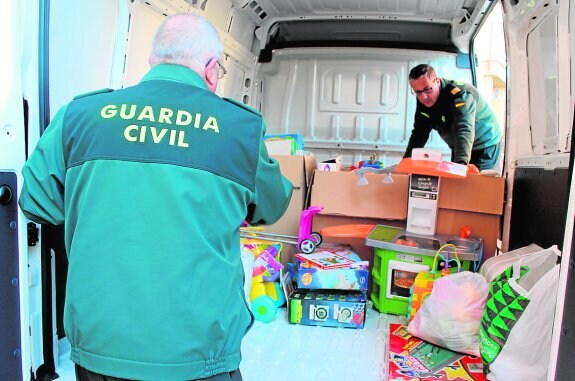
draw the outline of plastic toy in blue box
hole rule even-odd
[[[332,327],[357,328],[363,328],[365,323],[366,305],[366,291],[321,290],[295,289],[290,295],[288,305],[288,312],[289,322],[294,324],[313,325]]]

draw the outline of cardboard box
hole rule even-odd
[[[330,215],[395,220],[406,220],[407,214],[408,184],[409,176],[402,174],[392,174],[393,183],[389,184],[383,182],[384,174],[365,173],[368,185],[358,185],[359,175],[352,172],[332,172],[314,171],[311,188],[310,205],[324,206],[320,215]]]
[[[438,204],[439,208],[501,215],[503,213],[505,180],[503,177],[497,177],[471,174],[465,179],[441,178]]]
[[[317,162],[315,156],[311,155],[278,155],[272,157],[278,161],[282,174],[292,183],[294,187],[291,200],[285,213],[276,223],[265,227],[266,232],[293,236],[297,239],[299,233],[300,219],[301,211],[305,208],[306,198],[311,176],[313,172],[317,167]]]
[[[368,185],[357,186],[358,175],[351,172],[326,172],[314,171],[310,193],[310,205],[324,206],[321,213],[314,216],[313,231],[320,231],[327,226],[371,223],[404,227],[407,216],[409,175],[393,174],[394,184],[383,184],[384,175],[367,173]],[[439,193],[436,234],[458,235],[462,226],[470,226],[472,236],[478,236],[484,240],[484,260],[494,255],[500,235],[500,219],[503,212],[505,184],[505,178],[479,175],[468,175],[467,179],[458,179],[442,178]],[[361,238],[335,238],[323,238],[328,242],[350,244],[363,260],[373,263],[373,250],[361,244]]]
[[[497,241],[500,237],[501,219],[503,212],[505,192],[505,179],[501,177],[495,177],[479,175],[468,175],[467,179],[442,179],[439,192],[437,226],[437,233],[458,235],[462,226],[470,226],[472,236],[477,236],[483,239],[483,261],[495,255],[497,247]]]

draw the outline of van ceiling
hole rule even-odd
[[[463,18],[466,13],[472,14],[479,0],[246,0],[242,1],[234,1],[255,10],[258,6],[270,16],[275,17],[306,16],[321,16],[329,14],[374,14],[403,17],[413,17],[419,19],[435,19],[450,22],[455,18]]]
[[[264,50],[260,52],[260,60],[265,61],[273,49],[277,49],[293,47],[344,46],[379,47],[404,48],[458,52],[451,40],[451,24],[388,20],[367,20],[351,19],[346,21],[336,20],[302,20],[277,22],[271,29],[269,38]]]
[[[306,46],[384,46],[467,52],[471,38],[493,0],[231,0],[235,9],[239,9],[258,24],[260,42],[257,48],[258,52],[287,47]]]

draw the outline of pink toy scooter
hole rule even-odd
[[[300,217],[300,225],[298,237],[280,234],[268,233],[262,231],[252,230],[249,228],[240,228],[240,236],[246,238],[256,238],[264,240],[292,244],[297,246],[302,253],[309,254],[315,251],[316,247],[320,245],[322,241],[322,237],[320,233],[311,231],[313,216],[321,211],[324,208],[320,206],[310,206],[309,208],[302,211]]]

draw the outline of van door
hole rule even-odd
[[[22,84],[23,66],[21,60],[21,43],[26,37],[22,35],[21,10],[25,6],[14,0],[0,3],[0,49],[3,53],[3,58],[0,62],[0,134],[0,242],[1,248],[0,259],[0,320],[2,326],[0,336],[0,380],[21,380],[30,373],[30,359],[27,355],[30,349],[28,304],[29,288],[37,279],[28,278],[28,256],[19,257],[20,248],[27,248],[25,221],[16,204],[21,184],[20,170],[25,160],[25,121]]]

